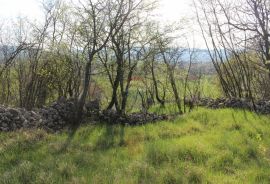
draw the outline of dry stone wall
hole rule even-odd
[[[56,132],[61,130],[68,126],[73,122],[75,115],[75,104],[73,100],[66,100],[62,98],[50,106],[39,109],[35,109],[32,111],[28,111],[24,109],[20,108],[12,108],[1,106],[0,109],[0,131],[14,131],[20,129],[41,128],[49,131]],[[99,107],[94,101],[87,104],[84,115],[95,121],[108,123],[113,124],[118,124],[139,125],[144,124],[150,122],[154,122],[167,119],[167,116],[147,113],[135,113],[121,116],[116,112],[112,110],[99,111]],[[91,108],[88,106],[92,106]]]
[[[24,128],[24,129],[35,128],[42,128],[49,131],[59,131],[71,124],[75,116],[75,104],[73,100],[61,99],[54,103],[50,106],[39,109],[35,109],[31,111],[28,111],[22,108],[12,108],[8,107],[0,106],[0,131],[12,131]],[[164,115],[159,115],[151,113],[135,113],[127,115],[121,116],[116,112],[112,110],[99,111],[99,105],[97,109],[93,111],[93,108],[89,108],[91,109],[90,113],[84,113],[92,118],[96,120],[94,121],[104,122],[112,124],[116,124],[141,125],[146,123],[159,121],[168,119],[168,116]],[[254,110],[254,106],[257,113],[264,114],[270,114],[270,101],[266,101],[264,100],[258,101],[254,104],[250,101],[243,99],[229,99],[221,98],[217,99],[203,98],[198,103],[199,106],[206,106],[210,108],[237,108],[241,109]]]
[[[260,114],[270,114],[270,101],[264,100],[256,101],[253,105],[252,101],[245,99],[238,99],[234,98],[230,99],[222,98],[215,99],[207,98],[203,98],[205,99],[201,99],[198,103],[199,106],[205,106],[207,107],[216,109],[217,108],[232,108],[245,109],[255,111]]]
[[[70,121],[74,115],[74,101],[70,100],[61,99],[50,106],[39,109],[35,109],[32,111],[28,111],[22,108],[12,108],[1,106],[0,109],[0,131],[12,131],[23,128],[29,129],[30,128],[43,128],[50,131],[57,131],[62,129],[66,126],[72,122]]]

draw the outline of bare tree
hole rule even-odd
[[[254,63],[254,58],[252,53],[257,49],[255,42],[257,38],[252,30],[241,27],[243,26],[258,25],[256,21],[251,18],[253,13],[249,11],[242,11],[245,6],[246,9],[246,3],[242,1],[238,1],[242,3],[237,5],[234,3],[223,3],[218,0],[213,0],[209,1],[199,0],[199,4],[195,3],[194,4],[196,8],[198,22],[201,28],[202,34],[205,40],[208,50],[210,56],[218,75],[221,85],[226,96],[231,97],[246,98],[251,99],[254,103],[254,93],[252,89],[254,84],[252,83],[253,79],[252,71],[256,71]],[[240,22],[236,23],[234,19],[238,19]],[[244,23],[243,21],[252,21],[252,20],[256,22],[248,22]],[[246,16],[240,14],[247,12]],[[233,12],[229,12],[230,10],[234,10]],[[261,60],[265,63],[264,59]]]
[[[79,4],[82,5],[77,8],[76,14],[78,18],[79,24],[79,35],[81,38],[81,43],[83,51],[86,55],[86,63],[84,71],[84,80],[83,89],[81,94],[78,100],[77,109],[77,121],[81,118],[85,101],[90,83],[91,75],[91,70],[93,61],[97,53],[101,51],[106,45],[111,37],[117,34],[121,29],[124,23],[128,20],[131,12],[141,3],[134,0],[109,0],[93,2],[92,0],[88,0]]]
[[[183,50],[182,50],[178,47],[172,48],[174,47],[167,47],[160,42],[159,49],[160,47],[160,52],[164,62],[167,68],[170,82],[173,92],[175,100],[175,102],[178,108],[179,113],[181,114],[183,113],[181,105],[181,99],[178,88],[177,87],[175,79],[175,70],[177,66],[179,66],[180,61]]]
[[[149,53],[146,48],[145,48],[149,41],[146,35],[143,35],[144,30],[143,22],[136,17],[136,20],[129,21],[117,34],[112,36],[111,42],[112,46],[108,51],[108,48],[104,49],[104,52],[99,54],[99,57],[104,67],[107,74],[112,87],[112,93],[111,100],[107,108],[107,109],[111,109],[114,105],[120,114],[124,114],[126,110],[128,96],[129,90],[133,75],[137,67],[139,61],[144,61],[148,54]],[[116,70],[110,70],[109,62],[114,62],[111,64],[116,64]],[[119,100],[117,92],[120,87],[120,93],[121,98]],[[116,72],[115,77],[113,76],[113,72]],[[111,59],[115,57],[115,62]],[[111,57],[108,56],[111,54]]]
[[[195,56],[195,48],[190,48],[189,46],[188,51],[189,58],[188,63],[187,73],[185,77],[184,83],[183,102],[184,100],[184,114],[186,111],[186,106],[188,105],[191,111],[192,109],[192,108],[195,102],[193,101],[195,100],[193,96],[192,98],[192,95],[190,95],[190,99],[188,101],[187,96],[187,91],[191,91],[189,89],[189,85],[188,81],[190,76],[190,74],[192,67],[193,62],[194,64]],[[199,89],[198,87],[197,89]]]

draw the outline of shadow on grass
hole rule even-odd
[[[119,146],[123,146],[125,142],[124,143],[125,129],[124,125],[121,125],[120,132],[119,137],[120,135],[120,139]]]
[[[61,148],[58,153],[61,153],[65,152],[71,143],[71,142],[73,139],[77,131],[80,126],[80,124],[76,124],[71,126],[70,127],[68,130],[68,136],[65,142]]]
[[[245,138],[245,141],[247,148],[248,146],[247,150],[246,155],[247,153],[248,160],[254,160],[259,167],[263,166],[262,165],[259,158],[259,154],[256,149],[256,147],[251,143],[253,142],[249,141],[250,136],[246,133],[244,131],[246,130],[241,130],[241,126],[239,126],[238,132],[243,136],[241,137]],[[247,115],[247,111],[243,109],[244,117],[247,122],[257,133],[258,134],[262,133],[261,132],[254,124],[253,122],[248,119]],[[232,113],[233,120],[236,125],[240,122],[238,122],[236,120],[235,115],[236,114]]]
[[[253,121],[249,121],[251,120],[247,117],[247,111],[245,110],[243,110],[244,114],[244,117],[246,121],[247,121],[250,126],[253,126],[251,127],[255,129],[257,133],[261,133],[261,131],[254,125],[255,124],[251,122]],[[261,116],[259,114],[255,113],[251,113],[252,117],[255,119],[260,119],[261,121]]]
[[[102,136],[100,136],[99,140],[98,140],[94,149],[95,150],[106,150],[115,147],[119,146],[123,146],[124,145],[125,127],[124,125],[120,125],[120,129],[119,130],[117,125],[115,125],[105,124],[105,130]]]
[[[125,132],[125,125],[120,125],[120,127],[116,125],[104,124],[104,132],[98,139],[95,145],[94,150],[106,150],[115,147],[119,146],[123,146],[125,142],[124,140]],[[60,150],[59,149],[58,154],[64,153],[68,148],[70,146],[73,139],[80,126],[81,125],[74,125],[69,128],[68,136],[65,142],[62,146]],[[82,140],[82,142],[85,138],[85,136],[80,137],[82,138],[79,137],[79,143],[81,138]],[[91,133],[92,131],[88,132]]]
[[[248,117],[247,116],[247,112],[252,112],[251,115],[254,119],[256,119],[254,118],[261,120],[259,121],[263,121],[265,124],[269,124],[269,121],[263,117],[266,116],[270,117],[270,115],[264,114],[262,114],[253,110],[254,111],[250,110],[247,110],[243,109],[245,119],[248,121],[250,121]]]

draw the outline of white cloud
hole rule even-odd
[[[195,10],[193,7],[193,0],[159,0],[160,7],[158,9],[156,13],[160,15],[159,20],[165,24],[169,23],[179,22],[181,27],[184,27],[186,34],[185,34],[190,46],[192,47],[205,48],[205,43],[203,38],[201,35],[200,28],[199,28],[197,23]],[[186,42],[184,38],[179,39],[183,42]],[[180,41],[179,44],[183,44]],[[185,19],[184,21],[182,20]]]
[[[41,0],[0,0],[0,16],[3,17],[8,18],[12,18],[16,17],[20,15],[24,16],[28,16],[30,18],[37,18],[43,14],[40,11]],[[173,20],[177,20],[184,16],[186,16],[190,15],[190,7],[189,5],[191,1],[189,0],[159,0],[160,7],[157,11],[157,12],[161,17],[164,21]]]
[[[19,16],[26,16],[32,19],[38,19],[42,14],[40,11],[40,5],[41,5],[40,1],[36,0],[0,0],[0,17],[3,19],[11,19],[15,18]]]
[[[193,26],[196,25],[196,20],[194,17],[194,10],[192,7],[192,0],[158,0],[160,5],[156,12],[159,15],[158,19],[165,24],[167,23],[180,21],[183,18],[188,18],[190,22],[191,29],[196,30],[194,34],[191,30],[189,36],[190,42],[193,42],[193,37],[196,41],[196,47],[204,47],[204,42],[201,37],[199,32],[197,28]],[[37,20],[41,19],[42,15],[43,15],[41,7],[41,2],[44,0],[0,0],[0,22],[4,20],[15,19],[19,16],[25,17],[25,16],[33,20],[37,19]],[[186,24],[184,26],[188,27]]]
[[[190,0],[159,0],[160,4],[160,6],[158,10],[158,12],[161,16],[164,21],[177,21],[182,18],[185,17],[190,17],[192,14],[190,3],[193,2]]]

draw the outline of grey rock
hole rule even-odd
[[[11,109],[8,109],[9,113],[13,115],[11,116],[15,116],[15,117],[19,116],[20,113],[19,110],[13,108],[9,108]]]

